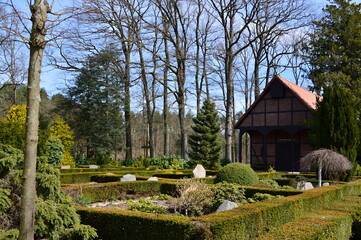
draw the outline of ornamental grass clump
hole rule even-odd
[[[186,216],[191,215],[202,215],[212,204],[214,197],[214,193],[210,187],[206,184],[202,182],[198,181],[185,180],[181,182],[178,182],[176,186],[177,192],[179,196],[177,203],[181,210],[184,210]]]
[[[253,169],[248,165],[241,163],[231,163],[222,168],[217,174],[214,181],[216,183],[222,182],[224,181],[229,183],[233,183],[241,185],[253,185],[258,183],[259,179],[257,175]]]

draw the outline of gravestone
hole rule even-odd
[[[100,167],[97,165],[89,165],[89,168],[94,169],[96,169]]]
[[[307,190],[312,189],[314,188],[312,184],[313,183],[302,181],[300,182],[298,182],[297,185],[296,189],[299,190]]]
[[[130,174],[127,174],[122,177],[120,179],[121,182],[134,181],[136,181],[136,177],[134,175]]]
[[[206,171],[204,167],[201,165],[199,164],[198,163],[193,171],[193,175],[192,173],[193,178],[205,178],[206,176]]]
[[[216,213],[224,211],[230,210],[234,208],[238,207],[237,203],[227,200],[225,200],[218,208],[216,211]]]
[[[158,178],[156,177],[150,177],[150,178],[146,180],[148,181],[158,181]]]
[[[321,185],[324,187],[329,186],[331,185],[327,182],[326,182]]]
[[[68,165],[64,165],[66,166],[61,166],[61,169],[70,169],[72,167]]]

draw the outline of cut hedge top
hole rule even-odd
[[[218,172],[214,181],[216,183],[224,181],[226,182],[239,184],[242,185],[253,185],[258,183],[259,181],[258,177],[254,170],[248,165],[241,163],[232,163],[227,165]]]

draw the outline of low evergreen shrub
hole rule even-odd
[[[216,209],[226,200],[234,202],[238,204],[241,204],[246,202],[245,191],[242,187],[240,189],[238,185],[232,183],[222,182],[223,183],[219,183],[212,186],[212,189],[214,192],[213,209]]]
[[[222,182],[224,181],[230,183],[235,183],[241,185],[253,185],[258,183],[259,179],[257,175],[253,169],[248,165],[241,163],[231,163],[222,168],[217,174],[214,181],[216,183]]]
[[[162,206],[159,206],[150,201],[143,198],[140,198],[139,201],[128,200],[126,203],[128,207],[128,210],[135,211],[145,212],[148,213],[165,214],[168,212],[166,208]]]

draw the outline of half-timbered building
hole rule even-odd
[[[275,76],[266,86],[263,92],[257,97],[255,101],[236,123],[235,128],[239,129],[240,145],[243,134],[248,133],[250,137],[250,162],[253,169],[258,170],[266,170],[271,166],[279,171],[290,171],[294,172],[299,170],[299,159],[311,150],[308,138],[307,128],[305,125],[305,121],[312,118],[312,110],[316,109],[317,95],[278,76]],[[239,156],[242,156],[242,146],[239,146],[240,151]]]

